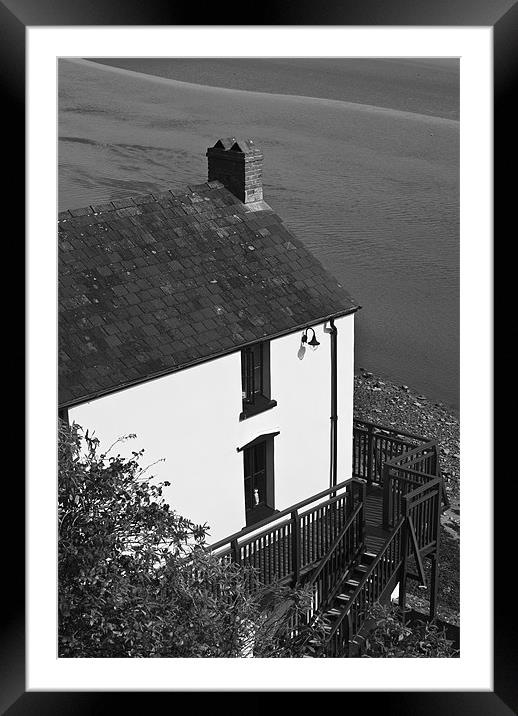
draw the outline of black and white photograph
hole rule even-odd
[[[5,649],[8,687],[0,700],[14,716],[112,712],[125,692],[158,696],[170,707],[174,692],[343,692],[350,704],[383,709],[389,716],[492,713],[503,716],[512,698],[510,637],[501,600],[502,571],[493,567],[492,372],[492,103],[508,74],[509,24],[493,22],[485,10],[387,7],[369,18],[363,5],[344,22],[340,13],[285,7],[277,25],[238,18],[234,24],[183,25],[173,12],[112,1],[75,8],[41,5],[19,13],[1,53],[15,94],[5,96],[14,118],[26,77],[27,473],[25,488],[25,544],[13,533],[8,565],[25,562],[25,612],[14,577]]]
[[[59,411],[58,510],[58,657],[63,658],[459,658],[460,611],[459,260],[460,61],[458,57],[64,58],[58,59],[58,407]]]

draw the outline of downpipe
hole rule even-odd
[[[330,388],[331,392],[330,439],[330,487],[337,485],[337,463],[338,441],[337,422],[338,424],[338,407],[337,402],[338,398],[337,391],[337,329],[332,318],[330,319],[327,331],[330,335],[331,378]]]

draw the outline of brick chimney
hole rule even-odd
[[[237,197],[244,203],[259,201],[263,199],[262,181],[263,153],[254,143],[252,139],[244,140],[233,138],[219,139],[214,146],[207,149],[208,165],[208,181],[218,180]]]

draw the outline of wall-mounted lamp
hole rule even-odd
[[[301,341],[302,343],[306,343],[315,351],[320,344],[320,342],[316,338],[315,329],[309,328],[304,331]],[[308,331],[312,331],[313,335],[309,341],[308,339]]]

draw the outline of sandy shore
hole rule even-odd
[[[459,120],[459,60],[455,58],[291,58],[287,57],[267,58],[137,58],[110,58],[97,60],[102,64],[180,81],[215,87],[257,91],[272,94],[297,95],[340,100]]]

